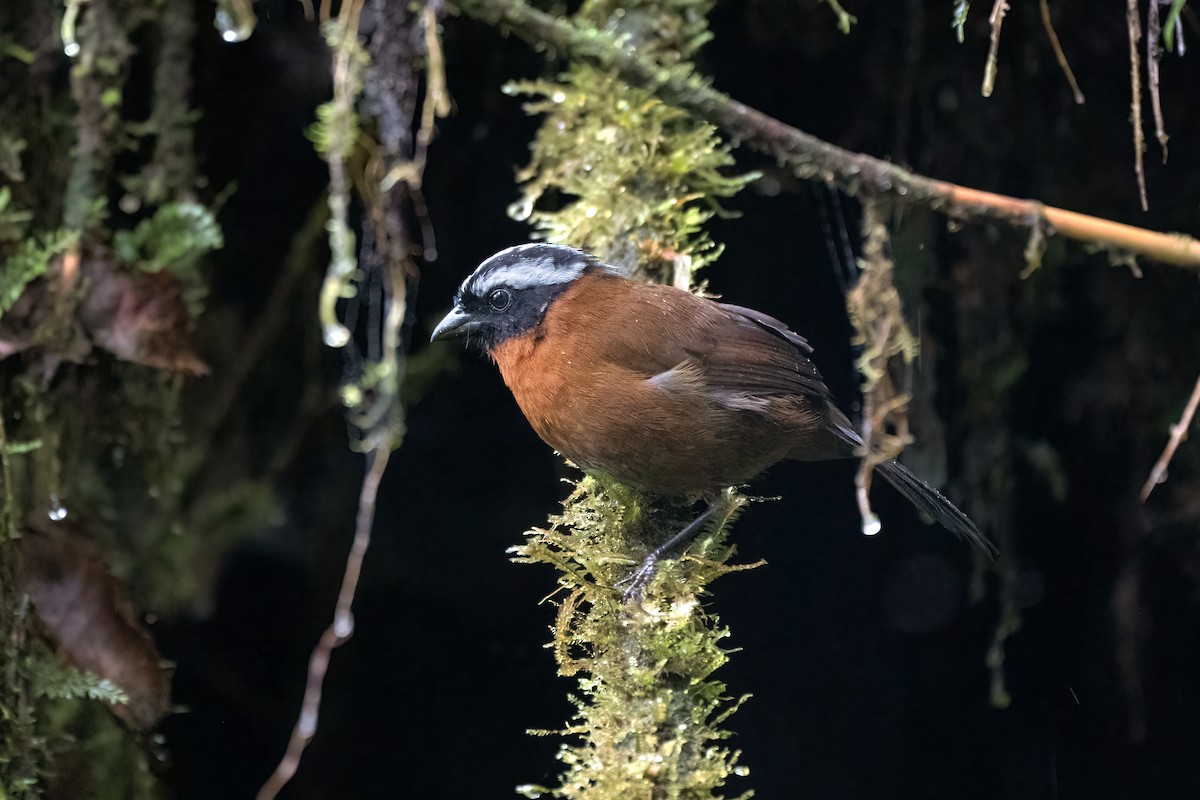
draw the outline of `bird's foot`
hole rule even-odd
[[[616,587],[622,589],[623,598],[626,602],[639,601],[644,597],[646,589],[654,576],[658,562],[665,557],[672,557],[682,551],[696,539],[703,530],[704,526],[722,506],[716,502],[710,502],[708,508],[682,530],[651,551],[642,562],[630,575],[616,583]]]
[[[644,598],[646,589],[654,576],[659,558],[656,552],[651,552],[637,568],[626,577],[616,582],[615,587],[622,590],[622,597],[625,602],[639,602]]]

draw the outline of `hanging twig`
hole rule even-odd
[[[904,319],[901,299],[893,279],[895,264],[891,256],[888,223],[891,211],[886,202],[869,196],[863,202],[863,253],[858,281],[846,295],[847,309],[856,333],[851,343],[863,349],[855,363],[862,377],[863,409],[862,425],[863,451],[855,482],[863,533],[871,536],[880,530],[880,520],[871,508],[869,500],[872,472],[876,466],[897,457],[912,440],[907,416],[908,394],[898,391],[892,376],[897,364],[910,365],[919,352],[918,342]]]
[[[1048,0],[1040,0],[1040,8],[1042,21],[1056,58],[1070,85],[1074,96],[1075,102],[1080,105],[1085,104],[1085,99],[1071,67],[1068,62],[1064,51],[1052,23]]]
[[[314,736],[317,728],[323,684],[333,650],[345,643],[352,635],[354,628],[352,607],[362,567],[370,541],[379,486],[391,453],[391,442],[385,439],[368,455],[366,472],[361,487],[354,535],[335,609],[333,621],[323,634],[310,659],[308,677],[300,713],[283,757],[272,774],[257,793],[257,800],[273,800],[296,772],[302,753]]]
[[[361,91],[361,77],[364,64],[364,54],[358,40],[358,26],[363,0],[355,0],[342,5],[335,27],[327,28],[327,40],[333,52],[333,99],[327,107],[329,111],[328,138],[324,145],[330,175],[328,197],[330,219],[328,224],[330,247],[330,262],[319,296],[319,313],[325,343],[332,347],[344,347],[351,342],[351,331],[337,319],[337,302],[348,295],[351,281],[357,269],[354,235],[349,222],[350,184],[346,162],[357,132],[355,104]]]
[[[1167,143],[1169,138],[1166,132],[1160,94],[1160,76],[1159,69],[1162,52],[1159,43],[1162,31],[1159,13],[1159,0],[1149,0],[1147,23],[1146,51],[1148,81],[1152,107],[1152,112],[1155,122],[1156,137],[1162,150],[1163,165],[1167,164],[1168,156]]]
[[[1200,404],[1200,376],[1197,381],[1190,398],[1178,422],[1171,427],[1169,440],[1161,455],[1153,467],[1141,491],[1141,500],[1145,503],[1155,486],[1166,480],[1168,466],[1175,452],[1180,444],[1186,437],[1197,409]]]
[[[1131,116],[1135,162],[1135,171],[1137,178],[1140,200],[1143,211],[1148,211],[1148,205],[1144,164],[1145,143],[1143,129],[1143,121],[1141,103],[1141,84],[1138,45],[1141,38],[1140,20],[1138,14],[1138,0],[1127,0],[1127,24],[1130,48]]]
[[[412,136],[415,95],[386,95],[395,102],[376,116],[384,143],[363,168],[365,174],[351,174],[346,157],[352,145],[359,144],[356,101],[363,88],[362,73],[369,59],[356,37],[363,0],[342,3],[329,39],[334,52],[335,90],[324,147],[330,170],[330,239],[334,259],[324,285],[338,284],[335,298],[321,309],[325,343],[342,347],[348,364],[359,377],[342,385],[342,399],[350,403],[349,420],[362,435],[351,446],[366,453],[366,469],[360,493],[353,540],[331,623],[312,652],[300,714],[281,761],[258,793],[259,800],[272,800],[294,775],[303,752],[316,733],[324,680],[332,654],[353,632],[352,606],[371,534],[379,486],[391,453],[403,433],[403,409],[398,397],[403,373],[403,334],[408,297],[408,281],[415,279],[414,249],[402,216],[409,206],[424,214],[420,191],[425,151],[432,136],[434,115],[448,110],[437,36],[438,1],[426,3],[420,22],[408,18],[406,7],[379,0],[375,9],[390,9],[400,20],[372,36],[372,46],[380,57],[375,70],[401,70],[404,84],[415,88],[419,61],[426,63],[426,94],[420,130]],[[364,259],[360,265],[348,217],[351,188],[356,181],[370,224],[362,227]],[[357,305],[365,295],[368,309],[366,356],[359,352],[355,339]],[[388,194],[402,188],[385,180],[400,164],[410,206],[398,195]],[[369,76],[377,98],[384,94],[379,71]],[[337,300],[348,298],[346,318],[337,317]],[[329,331],[345,331],[344,341],[330,341]],[[427,51],[420,60],[420,44],[421,39]],[[408,26],[424,24],[423,32]]]
[[[1022,228],[1038,223],[1059,235],[1176,265],[1200,269],[1200,240],[1185,235],[1156,232],[1026,200],[965,187],[914,173],[887,161],[840,148],[783,123],[716,91],[702,77],[680,70],[665,70],[642,59],[633,51],[586,29],[535,10],[519,0],[454,0],[463,12],[495,24],[502,23],[519,36],[540,47],[550,46],[579,60],[605,64],[630,84],[652,91],[656,96],[722,128],[731,139],[767,153],[788,164],[799,178],[823,180],[853,194],[867,191],[929,206],[957,219],[996,219]]]
[[[984,97],[990,97],[993,91],[997,71],[998,51],[1001,29],[1005,15],[1009,8],[1005,0],[996,0],[988,20],[991,26],[991,39],[981,91]]]

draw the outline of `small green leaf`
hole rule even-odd
[[[19,250],[6,260],[0,268],[0,317],[10,310],[23,293],[28,284],[45,273],[54,257],[66,251],[77,239],[77,234],[60,231],[47,235],[44,239],[31,238],[24,243]]]
[[[80,670],[74,667],[62,667],[52,662],[37,662],[33,670],[34,690],[37,695],[53,699],[71,699],[82,698],[102,701],[111,705],[127,705],[129,701],[128,693],[108,679],[102,678],[91,672]]]
[[[220,227],[211,211],[198,203],[185,202],[166,204],[158,209],[154,216],[139,223],[133,231],[119,231],[114,238],[118,257],[146,272],[156,272],[166,269],[181,275],[191,272],[200,258],[208,252],[221,248],[224,243]]]

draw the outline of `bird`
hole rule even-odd
[[[600,473],[643,494],[673,499],[710,499],[708,511],[651,553],[630,580],[637,589],[643,588],[659,558],[692,539],[716,508],[715,496],[725,488],[747,484],[771,466],[784,460],[821,461],[862,457],[864,441],[838,406],[812,359],[813,347],[784,323],[764,313],[697,295],[671,286],[635,281],[591,254],[564,245],[538,242],[509,247],[484,260],[461,284],[451,309],[432,331],[431,342],[459,336],[492,358],[524,415],[541,439],[587,473]],[[994,558],[995,548],[970,519],[938,491],[893,459],[879,464],[875,470],[923,513]]]

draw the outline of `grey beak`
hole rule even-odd
[[[452,309],[436,326],[431,337],[431,342],[467,332],[461,329],[471,324],[475,319],[456,304]]]

